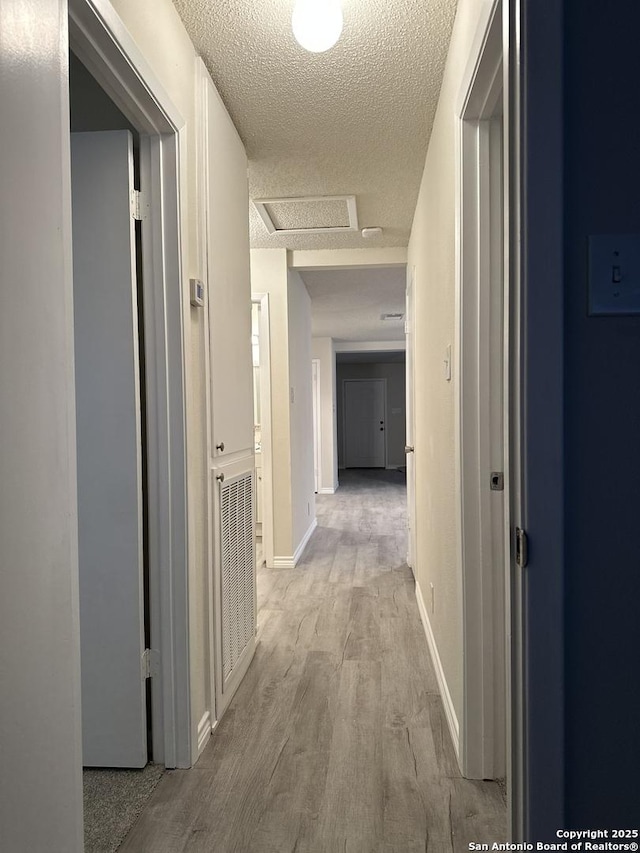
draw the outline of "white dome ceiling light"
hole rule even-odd
[[[340,0],[297,0],[292,15],[292,27],[294,35],[299,44],[309,52],[320,53],[327,51],[336,44],[341,34],[343,25],[343,18]]]

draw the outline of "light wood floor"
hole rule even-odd
[[[318,526],[299,566],[293,570],[261,570],[259,577],[259,645],[249,672],[195,769],[167,772],[120,850],[129,853],[365,853],[462,853],[471,841],[505,841],[506,809],[498,784],[463,780],[458,770],[415,600],[413,577],[405,562],[405,487],[398,472],[361,472],[344,473],[336,496],[318,496]]]

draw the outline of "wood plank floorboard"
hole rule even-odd
[[[318,526],[297,568],[258,571],[258,645],[251,667],[195,768],[166,773],[119,853],[423,853],[463,853],[471,841],[501,841],[506,839],[506,807],[498,784],[461,779],[417,608],[413,576],[406,563],[406,490],[398,472],[343,472],[337,494],[317,497]]]

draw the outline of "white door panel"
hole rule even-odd
[[[251,294],[249,260],[249,238],[247,160],[243,146],[212,84],[206,80],[207,111],[208,247],[208,285],[211,361],[212,444],[215,455],[228,457],[231,453],[248,450],[253,453],[253,377],[251,353]],[[217,447],[223,443],[224,451]]]
[[[130,204],[133,181],[132,137],[128,131],[72,134],[73,245],[78,477],[78,501],[83,747],[84,766],[141,767],[147,763],[145,681],[141,664],[144,647],[141,430],[135,236]]]
[[[345,419],[344,429],[345,439],[345,467],[385,467],[386,462],[385,455],[385,380],[345,380],[344,385]]]

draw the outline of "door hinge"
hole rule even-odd
[[[143,217],[142,213],[143,203],[141,191],[134,189],[131,192],[131,215],[133,219],[141,221]]]
[[[516,526],[516,551],[515,555],[516,565],[521,568],[527,567],[528,562],[528,539],[526,531]]]
[[[142,656],[142,670],[143,678],[149,678],[159,674],[160,664],[160,655],[158,651],[150,649],[145,649]]]

